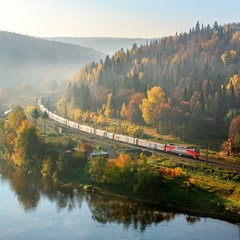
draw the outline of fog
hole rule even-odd
[[[44,88],[43,84],[46,79],[56,80],[59,83],[71,79],[76,73],[78,71],[88,63],[92,61],[98,61],[106,56],[105,54],[90,48],[81,47],[81,46],[54,41],[50,41],[14,33],[0,31],[0,88],[15,87],[15,88],[20,86],[22,82],[27,82],[31,85],[38,87]]]
[[[55,81],[60,85],[63,81],[67,81],[73,77],[80,68],[84,67],[84,64],[60,64],[56,65],[50,64],[42,64],[31,63],[27,64],[23,64],[1,68],[0,66],[0,88],[16,88],[20,87],[23,82],[27,82],[31,86],[44,90],[47,86],[44,85],[47,80]]]

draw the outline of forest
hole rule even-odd
[[[219,149],[223,147],[229,153],[239,152],[240,124],[240,102],[239,98],[240,88],[240,73],[239,69],[240,59],[240,23],[234,23],[221,26],[216,22],[212,25],[203,26],[199,22],[187,32],[177,33],[173,36],[164,37],[156,40],[147,41],[145,45],[138,46],[134,43],[131,49],[117,51],[114,55],[98,62],[91,62],[79,71],[69,83],[65,94],[57,105],[60,111],[68,110],[68,117],[77,121],[90,122],[102,127],[105,123],[105,118],[111,118],[128,121],[133,126],[151,126],[160,134],[173,136],[184,141],[199,144],[201,140],[217,145]],[[136,137],[138,133],[131,133]]]

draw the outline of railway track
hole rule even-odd
[[[170,154],[165,152],[161,152],[147,148],[144,148],[139,146],[126,143],[125,142],[115,141],[114,140],[105,138],[78,130],[74,129],[69,126],[64,125],[57,122],[58,126],[59,124],[65,128],[66,129],[68,129],[68,133],[77,137],[95,144],[100,146],[109,153],[110,157],[113,158],[117,158],[122,151],[127,149],[129,150],[138,149],[147,152],[151,153],[155,153],[168,157],[172,156],[176,159],[180,161],[181,160],[183,160],[189,163],[191,163],[196,162],[214,166],[220,168],[228,169],[229,170],[240,171],[240,163],[235,163],[222,159],[217,159],[209,157],[207,161],[203,158],[202,157],[198,159],[191,159],[186,157],[175,155]],[[48,122],[52,124],[56,124],[56,122],[55,121],[51,119],[51,121],[49,118]]]

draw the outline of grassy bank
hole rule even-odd
[[[170,179],[164,183],[161,192],[161,196],[159,200],[159,204],[174,209],[198,215],[205,216],[213,217],[236,222],[240,223],[240,188],[239,184],[231,181],[228,182],[210,177],[197,174],[191,174],[187,177],[183,177],[179,179]]]
[[[155,205],[153,206],[195,215],[211,217],[234,222],[240,223],[240,186],[239,181],[240,177],[240,173],[235,171],[231,171],[196,163],[188,164],[188,168],[181,168],[181,174],[176,174],[175,169],[183,165],[181,161],[176,161],[173,157],[169,158],[163,158],[159,156],[147,159],[147,165],[151,167],[151,169],[165,169],[162,180],[161,185],[157,188],[152,189],[153,194],[149,197],[141,193],[132,191],[131,188],[121,186],[97,183],[91,180],[89,176],[83,168],[80,172],[75,170],[67,175],[61,181],[62,183],[75,188],[78,187],[88,190],[108,192],[110,194],[116,194],[142,202]]]

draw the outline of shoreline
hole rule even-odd
[[[192,208],[191,211],[188,207],[174,204],[173,203],[159,202],[158,202],[154,200],[148,199],[131,194],[124,195],[119,192],[114,192],[109,188],[105,188],[103,185],[103,187],[92,184],[86,184],[74,183],[68,182],[70,183],[64,183],[59,181],[55,181],[55,183],[59,184],[59,188],[60,187],[66,188],[74,190],[75,189],[80,190],[78,189],[88,192],[93,192],[98,193],[109,196],[117,197],[123,199],[127,199],[152,208],[160,209],[164,211],[171,211],[177,213],[192,215],[194,215],[198,217],[218,219],[219,220],[226,221],[230,223],[240,225],[240,215],[233,217],[233,212],[227,212],[227,216],[225,211],[224,214],[219,211],[214,211],[210,213],[210,212],[206,210],[202,210],[198,211],[197,209],[201,209],[199,208]],[[213,203],[213,205],[218,205],[218,203]]]
[[[119,189],[116,187],[110,187],[106,185],[95,184],[88,179],[81,182],[71,181],[57,180],[50,176],[46,176],[55,184],[54,188],[79,189],[88,192],[95,192],[106,195],[130,200],[154,208],[186,214],[193,215],[200,217],[207,217],[221,220],[240,225],[240,209],[237,203],[240,198],[240,187],[238,183],[222,181],[222,185],[216,184],[216,179],[212,180],[216,186],[213,193],[208,191],[200,186],[199,180],[202,176],[198,180],[196,175],[194,184],[185,181],[181,178],[176,178],[175,181],[170,181],[166,180],[160,191],[161,193],[159,199],[152,199],[124,190]],[[228,199],[226,199],[221,196],[217,196],[216,192],[223,191],[224,194],[230,196],[235,194],[236,202],[228,203]],[[2,159],[8,164],[14,167],[18,167],[2,157]],[[201,180],[203,185],[207,184]],[[204,180],[209,182],[209,178]],[[21,168],[21,169],[27,173],[27,171]],[[36,172],[36,174],[41,174],[42,173]],[[223,185],[224,189],[220,189]],[[34,172],[30,174],[35,174]]]

